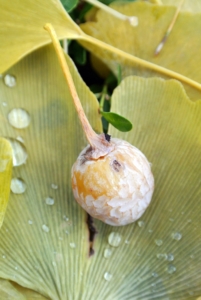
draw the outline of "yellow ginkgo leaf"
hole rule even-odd
[[[192,14],[184,12],[180,13],[175,25],[162,50],[158,56],[154,55],[156,47],[158,46],[165,34],[175,14],[176,7],[161,5],[154,5],[149,3],[135,2],[130,3],[113,3],[111,6],[116,10],[128,16],[137,15],[140,24],[136,27],[131,26],[128,22],[122,21],[114,17],[109,16],[100,10],[96,16],[96,22],[88,22],[81,25],[81,29],[86,33],[91,36],[137,57],[176,72],[189,78],[197,82],[201,82],[201,70],[199,66],[201,42],[200,36],[201,18],[201,14]],[[122,67],[122,76],[135,75],[146,77],[158,76],[167,79],[167,74],[154,71],[154,69],[136,62],[134,63],[126,57],[119,57],[115,51],[111,52],[107,51],[98,45],[86,42],[87,41],[80,41],[84,46],[103,61],[117,76],[119,62]],[[201,99],[200,87],[194,88],[193,83],[184,84],[185,89],[191,100],[196,100]]]
[[[10,187],[12,168],[12,149],[9,142],[6,140],[2,138],[0,138],[0,228],[2,226],[9,198],[10,191]]]
[[[0,279],[0,299],[5,300],[48,300],[45,297],[29,289],[24,288],[13,282],[6,280]]]
[[[200,13],[201,11],[201,1],[197,0],[184,0],[181,7],[181,11],[188,11],[194,13]],[[162,4],[172,6],[178,6],[180,4],[181,0],[162,0]]]
[[[30,52],[46,44],[50,43],[50,39],[43,27],[48,22],[52,22],[60,39],[69,38],[69,39],[76,38],[80,35],[80,28],[74,23],[66,12],[59,0],[42,0],[44,1],[36,0],[35,1],[29,0],[14,0],[11,5],[8,1],[0,0],[0,9],[1,13],[0,22],[0,57],[2,58],[0,61],[0,73],[3,72]]]
[[[77,204],[73,198],[71,187],[71,167],[79,153],[86,144],[70,95],[52,47],[48,46],[37,51],[24,59],[9,71],[7,75],[15,76],[16,85],[11,88],[0,81],[0,97],[6,102],[0,107],[1,125],[1,135],[20,141],[27,153],[26,163],[14,168],[13,178],[22,178],[26,187],[21,194],[12,193],[4,224],[0,233],[0,250],[4,258],[0,259],[0,276],[55,300],[72,299],[168,299],[194,299],[201,294],[200,247],[200,191],[201,111],[201,102],[192,103],[186,95],[182,85],[175,81],[165,81],[161,79],[145,79],[133,77],[126,78],[115,91],[112,100],[112,111],[122,114],[133,122],[133,131],[122,134],[111,128],[111,136],[123,138],[142,150],[152,164],[156,187],[152,202],[144,215],[137,223],[121,227],[113,227],[96,220],[94,222],[97,232],[94,246],[94,256],[89,256],[90,241],[85,212]],[[79,77],[75,68],[67,57],[80,99],[94,129],[101,132],[101,126],[97,101]],[[30,117],[28,126],[20,129],[17,123],[8,121],[7,116],[18,108],[24,109]]]

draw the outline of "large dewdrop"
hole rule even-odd
[[[81,104],[64,55],[54,29],[51,24],[46,24],[44,28],[49,32],[51,38],[57,54],[76,109],[84,132],[89,143],[89,145],[81,152],[73,166],[71,171],[72,177],[72,187],[75,199],[92,217],[99,219],[108,224],[115,226],[125,225],[133,222],[140,218],[150,203],[154,188],[154,179],[151,170],[150,164],[142,152],[127,142],[119,139],[113,138],[106,134],[96,134],[92,128],[85,114]]]
[[[133,222],[140,218],[148,206],[151,200],[154,188],[154,179],[151,171],[150,164],[142,152],[127,142],[116,138],[111,138],[110,143],[113,148],[109,153],[104,156],[97,159],[93,159],[93,150],[89,144],[81,153],[72,168],[72,186],[75,199],[92,217],[99,219],[108,224],[115,226],[125,225]]]

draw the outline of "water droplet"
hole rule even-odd
[[[5,108],[7,105],[7,103],[6,102],[2,102],[2,104]]]
[[[114,247],[118,247],[121,241],[121,235],[119,233],[115,232],[111,232],[108,237],[108,243],[112,246]]]
[[[69,220],[69,218],[65,215],[64,214],[63,218],[67,223]]]
[[[174,259],[174,255],[170,253],[169,255],[168,253],[167,260],[169,261],[173,261]]]
[[[44,224],[43,223],[42,228],[43,231],[48,233],[50,230],[48,226]]]
[[[194,293],[193,291],[189,291],[188,293],[191,297],[192,295],[193,297]]]
[[[112,250],[108,248],[107,247],[104,251],[104,257],[107,258],[111,257],[112,253]]]
[[[190,223],[193,221],[190,219],[188,219],[187,222]]]
[[[22,179],[18,178],[13,178],[11,181],[11,187],[10,185],[11,191],[15,194],[20,194],[24,193],[26,189],[26,185],[24,181]]]
[[[54,261],[52,261],[52,264],[55,268],[56,266],[56,262]]]
[[[169,218],[169,221],[173,222],[175,220],[173,218]]]
[[[152,276],[155,278],[158,277],[158,273],[154,272],[152,272]]]
[[[105,272],[104,277],[104,278],[106,281],[110,281],[112,277],[112,274],[111,274],[107,272]]]
[[[28,224],[31,225],[33,224],[33,221],[32,220],[28,220]]]
[[[139,22],[138,24],[138,17],[134,16],[130,16],[132,17],[128,17],[128,20],[131,26],[135,27],[138,26]]]
[[[76,248],[76,247],[75,243],[71,242],[70,245],[71,248]]]
[[[66,229],[65,233],[68,235],[69,233]]]
[[[131,241],[125,240],[125,244],[129,244],[130,242]]]
[[[14,87],[16,84],[16,78],[12,75],[7,74],[7,75],[4,76],[4,82],[6,86],[10,87]]]
[[[54,203],[54,199],[50,197],[47,197],[45,200],[46,204],[49,205],[53,205]]]
[[[176,267],[173,265],[169,265],[167,268],[167,272],[170,274],[172,274],[176,271]]]
[[[21,142],[22,143],[24,143],[24,139],[20,136],[19,136],[15,139]]]
[[[149,229],[148,232],[151,233],[154,231],[151,229]]]
[[[178,241],[181,240],[182,236],[183,235],[179,232],[173,232],[171,236],[173,239]]]
[[[156,239],[155,242],[155,243],[157,246],[161,246],[163,243],[164,242],[160,239]]]
[[[8,115],[8,120],[11,125],[15,128],[22,129],[28,127],[28,126],[30,123],[30,117],[29,113],[25,110],[21,108],[15,108],[11,110]]]
[[[7,138],[7,139],[10,143],[12,148],[13,154],[13,166],[19,166],[25,163],[27,159],[28,156],[26,150],[25,146],[20,142],[15,139],[11,138]]]
[[[18,270],[18,267],[16,265],[15,270]]]
[[[52,183],[51,186],[51,188],[56,190],[57,188],[58,190],[58,185]]]
[[[145,224],[145,222],[143,221],[138,221],[138,225],[139,227],[143,227]]]
[[[190,255],[190,258],[193,259],[194,259],[194,255]]]
[[[5,259],[6,257],[6,255],[2,255],[2,258]]]
[[[167,256],[168,257],[166,253],[159,253],[155,256],[157,256],[157,258],[161,260],[161,259],[166,260],[167,260]]]
[[[8,159],[1,159],[0,162],[0,172],[4,172],[5,171],[9,161]]]

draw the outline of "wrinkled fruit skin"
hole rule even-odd
[[[90,159],[91,147],[88,145],[80,154],[77,160],[72,167],[72,183],[73,193],[76,200],[92,217],[99,219],[110,225],[117,226],[126,225],[135,221],[141,217],[150,203],[154,189],[154,179],[151,170],[150,164],[142,152],[127,142],[113,137],[110,142],[114,144],[114,150],[108,154],[96,160]]]

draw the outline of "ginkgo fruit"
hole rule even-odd
[[[81,123],[89,144],[80,154],[77,159],[72,168],[72,187],[74,196],[77,202],[93,217],[99,219],[108,224],[115,226],[126,225],[135,221],[140,218],[150,203],[154,189],[154,178],[152,173],[150,164],[145,156],[140,150],[123,140],[112,138],[106,134],[96,134],[89,123],[80,102],[69,70],[66,61],[55,32],[51,24],[46,24],[45,28],[50,34],[71,93]]]

